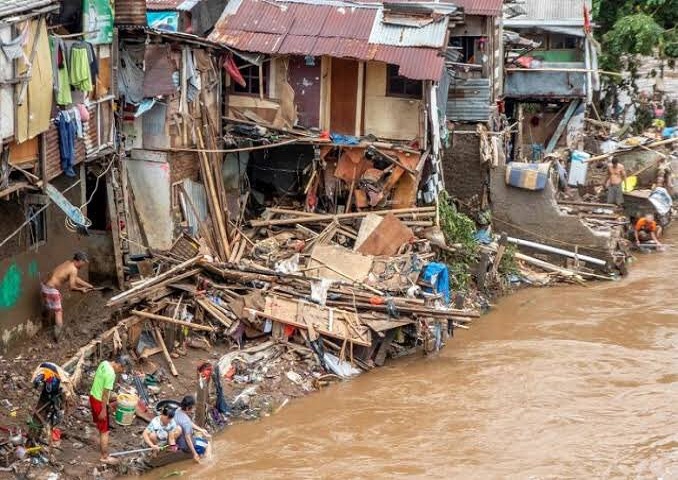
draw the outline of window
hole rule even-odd
[[[387,80],[386,95],[399,97],[414,98],[420,99],[422,96],[422,82],[417,80],[412,80],[398,75],[399,66],[389,64],[387,67]]]
[[[549,44],[550,49],[573,49],[577,48],[577,38],[573,36],[558,34],[551,34],[549,40],[550,46]]]
[[[45,208],[47,204],[47,198],[39,195],[29,195],[26,206],[27,233],[28,237],[27,242],[29,248],[35,248],[46,243],[47,229],[47,208]]]
[[[236,82],[232,81],[231,88],[234,93],[249,95],[260,95],[260,68],[236,56],[234,59],[246,84],[244,87]],[[267,93],[268,62],[265,62],[261,71],[263,74],[263,84],[264,94]]]

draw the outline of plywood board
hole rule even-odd
[[[372,267],[373,259],[371,256],[361,254],[336,245],[316,245],[312,251],[309,266],[308,275],[315,277],[333,279],[346,282],[351,280],[361,282],[366,279]]]
[[[357,251],[364,242],[373,232],[379,225],[383,220],[384,217],[376,214],[372,213],[368,214],[362,219],[357,238],[354,245],[354,251]]]
[[[358,315],[354,313],[334,308],[325,307],[299,300],[273,296],[268,296],[266,300],[264,311],[262,316],[278,322],[304,329],[313,329],[319,334],[342,340],[347,340],[353,343],[366,346],[371,346],[371,333],[368,327],[362,324]]]
[[[389,213],[379,225],[358,249],[358,252],[373,256],[381,255],[390,256],[396,254],[401,246],[408,241],[414,236],[412,231],[393,215]]]

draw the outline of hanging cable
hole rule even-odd
[[[8,242],[8,241],[19,233],[20,233],[23,228],[30,223],[45,210],[52,204],[48,201],[45,205],[35,212],[23,223],[13,232],[0,243],[0,248]],[[71,185],[61,192],[62,194],[67,192],[73,188],[81,183],[81,180],[77,180],[76,182]]]
[[[104,170],[98,175],[96,177],[95,185],[93,190],[86,202],[79,207],[79,209],[83,214],[83,218],[85,219],[85,223],[82,225],[80,225],[75,222],[68,216],[65,219],[65,228],[71,232],[77,232],[79,227],[83,227],[88,228],[92,225],[92,221],[84,215],[84,210],[87,206],[92,200],[99,187],[99,180],[105,175],[106,175],[111,168],[117,157],[117,155],[113,155],[110,162]]]

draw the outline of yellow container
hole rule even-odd
[[[128,426],[132,424],[136,415],[136,409],[139,399],[138,395],[126,394],[120,394],[117,398],[117,405],[114,417],[116,424],[123,426]]]

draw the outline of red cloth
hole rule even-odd
[[[231,78],[235,82],[243,87],[246,87],[246,82],[243,77],[234,60],[232,55],[228,55],[225,60],[224,67]]]
[[[90,395],[89,397],[93,420],[99,432],[103,433],[107,433],[109,430],[109,425],[108,410],[106,410],[106,415],[104,420],[100,420],[99,415],[106,406],[100,401],[96,399]]]

